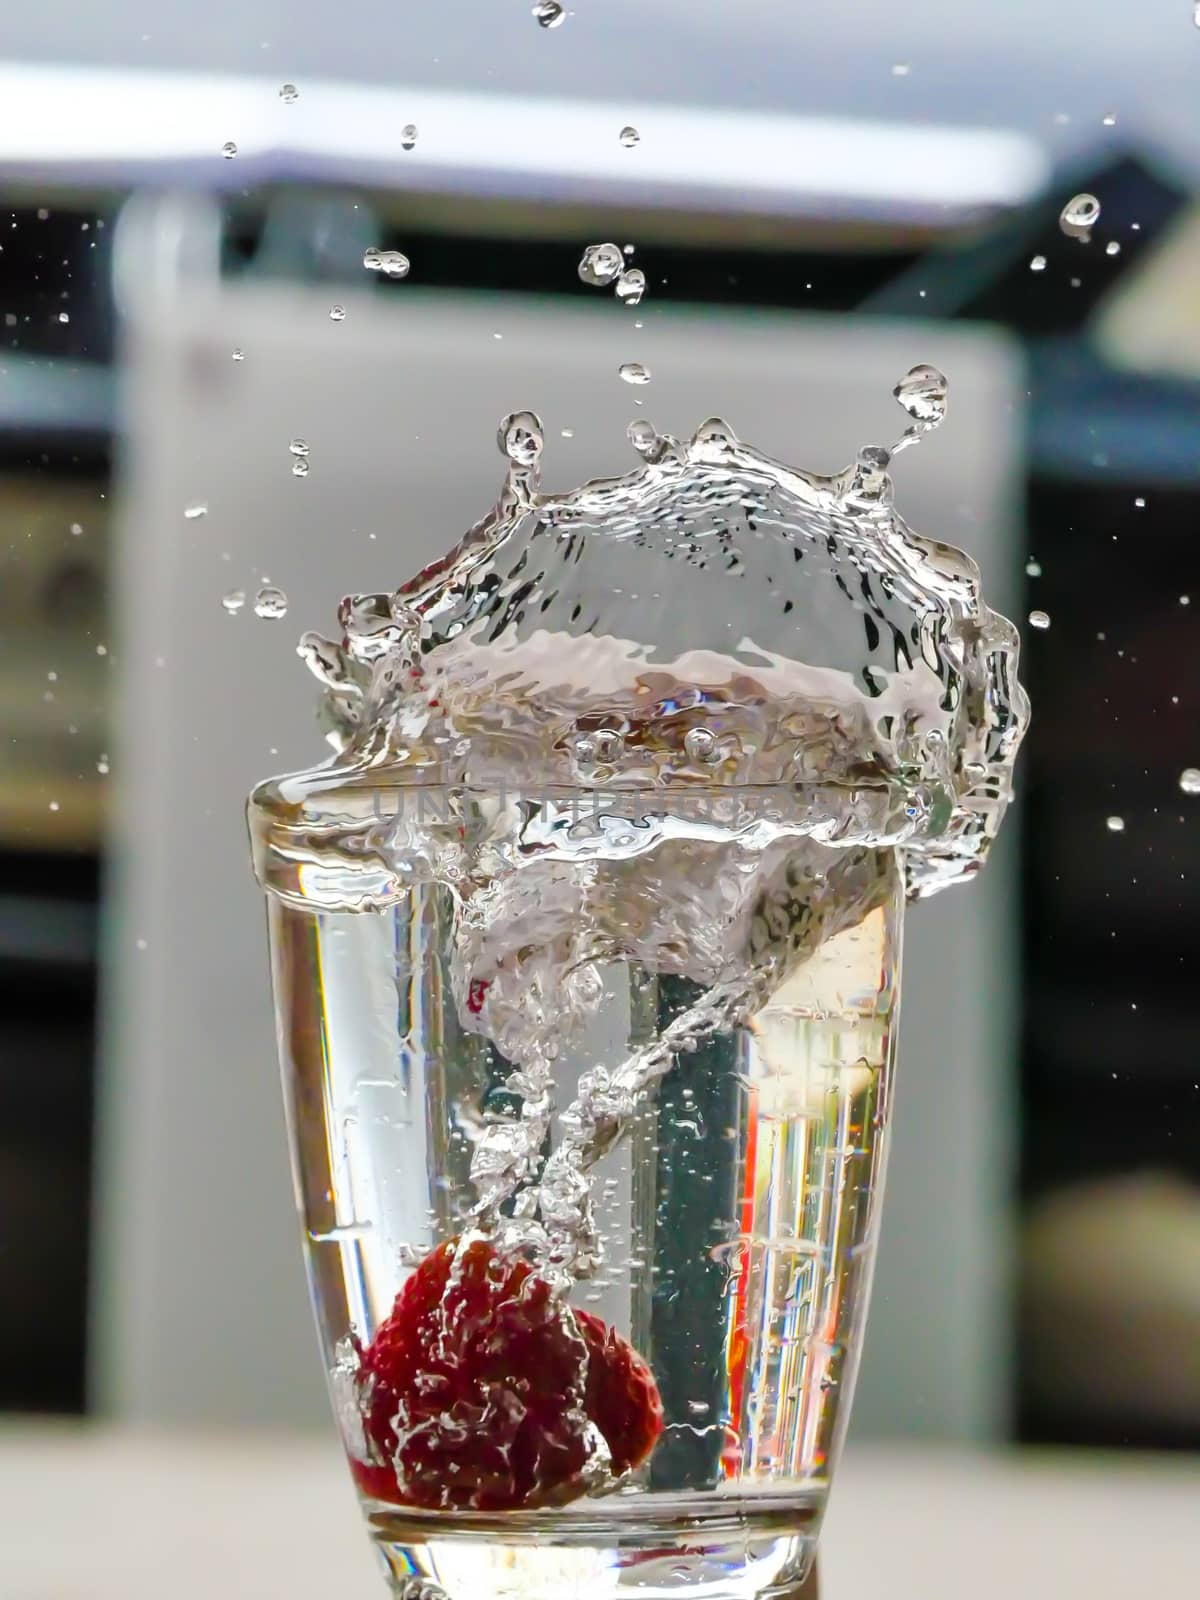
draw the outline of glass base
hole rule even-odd
[[[563,1510],[504,1514],[431,1514],[387,1508],[367,1510],[367,1522],[394,1594],[408,1600],[633,1600],[801,1600],[815,1598],[815,1583],[806,1585],[813,1563],[824,1494],[807,1499],[794,1496],[770,1508],[712,1508],[699,1512],[682,1495],[675,1507],[655,1495],[655,1508],[617,1503],[580,1513]]]

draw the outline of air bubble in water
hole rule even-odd
[[[1042,610],[1032,610],[1029,615],[1028,620],[1031,627],[1043,631],[1048,629],[1051,624],[1051,619],[1048,613]]]
[[[641,362],[627,362],[621,364],[618,370],[619,375],[623,381],[633,385],[645,385],[650,381],[651,375],[649,370]]]
[[[235,589],[226,593],[222,598],[222,604],[227,613],[234,615],[241,611],[245,603],[246,596],[244,591],[240,589]]]
[[[401,148],[406,151],[412,150],[416,144],[418,136],[418,130],[416,124],[410,123],[402,127],[400,138]]]
[[[911,368],[893,389],[893,395],[911,419],[929,427],[936,427],[946,417],[948,380],[938,369],[930,365],[921,364]]]
[[[279,90],[279,98],[286,104],[293,104],[299,97],[299,92],[295,84],[289,82],[283,84]]]
[[[409,274],[411,264],[408,257],[398,250],[382,250],[376,247],[369,247],[364,251],[363,264],[367,270],[376,271],[390,278],[403,279]]]
[[[1182,770],[1179,777],[1179,787],[1182,792],[1191,796],[1200,795],[1200,768],[1189,767]]]
[[[1085,239],[1090,237],[1091,230],[1098,220],[1101,212],[1100,202],[1095,195],[1087,192],[1081,192],[1072,197],[1062,209],[1059,220],[1061,230],[1068,236]]]
[[[685,736],[684,745],[687,755],[695,762],[705,765],[714,764],[719,758],[718,740],[710,728],[697,726],[688,730]]]
[[[277,587],[268,585],[259,589],[254,602],[254,612],[257,617],[269,620],[279,620],[286,616],[288,608],[288,599],[286,593]]]
[[[654,426],[648,421],[639,419],[630,423],[627,430],[627,437],[637,451],[648,459],[653,459],[658,453],[661,443],[660,437]]]
[[[330,307],[329,314],[330,320],[337,322],[344,320],[346,315],[346,309],[344,305],[340,303],[335,303]]]
[[[500,452],[516,465],[531,466],[538,460],[544,446],[544,429],[540,418],[533,412],[527,410],[509,414],[500,423],[497,434],[497,441]]]
[[[644,297],[646,286],[645,274],[640,269],[632,268],[621,273],[616,282],[615,294],[622,303],[631,307],[637,307]]]
[[[1111,815],[1106,818],[1106,827],[1109,832],[1118,833],[1125,831],[1125,821],[1121,816],[1115,815]]]
[[[1034,255],[1029,264],[1030,270],[1034,272],[1041,272],[1045,270],[1047,263],[1045,255]]]
[[[636,128],[631,125],[626,125],[620,130],[619,141],[624,148],[634,148],[640,141],[640,134]]]
[[[225,142],[221,148],[221,153],[225,159],[230,160],[234,159],[238,153],[238,146],[234,141],[230,140]]]
[[[184,516],[186,520],[195,520],[206,516],[208,512],[208,506],[207,502],[195,502],[187,505],[184,510]]]
[[[565,18],[565,7],[556,0],[540,0],[532,9],[532,14],[542,29],[551,29],[557,27]]]
[[[622,272],[624,265],[624,255],[615,243],[607,242],[586,246],[578,266],[578,275],[582,282],[593,287],[603,287],[615,281]]]

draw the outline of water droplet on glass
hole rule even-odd
[[[1113,257],[1119,254],[1121,250],[1121,244],[1114,240],[1107,243],[1105,250],[1106,256]]]
[[[622,303],[635,308],[643,299],[646,287],[645,274],[639,269],[633,268],[621,273],[617,280],[615,287],[616,296]]]
[[[363,264],[367,270],[379,272],[390,278],[403,279],[409,274],[411,264],[408,257],[398,250],[382,250],[376,247],[369,247],[364,251]]]
[[[627,437],[637,451],[646,458],[651,459],[657,454],[660,444],[660,438],[654,426],[648,421],[639,419],[630,423],[627,430]]]
[[[1040,577],[1043,570],[1040,563],[1035,559],[1030,559],[1025,566],[1025,572],[1030,577]]]
[[[286,104],[293,104],[299,97],[299,92],[295,84],[289,83],[284,83],[279,90],[279,97]]]
[[[236,589],[228,592],[222,597],[222,605],[229,615],[236,615],[244,606],[246,597],[244,590]]]
[[[254,612],[260,619],[277,620],[286,616],[288,608],[288,599],[285,592],[275,586],[263,586],[257,593],[254,603]]]
[[[634,148],[640,141],[640,135],[637,129],[631,125],[626,125],[620,130],[619,141],[624,148]]]
[[[221,153],[225,159],[230,160],[234,159],[238,153],[238,146],[234,141],[230,140],[225,142],[221,148]]]
[[[578,275],[582,282],[593,287],[602,287],[614,282],[622,272],[624,265],[624,255],[615,243],[607,242],[586,246],[578,266]]]
[[[245,359],[244,352],[240,347],[234,349],[232,352],[232,359],[235,361],[240,362]]]
[[[1106,827],[1110,832],[1119,833],[1125,831],[1125,822],[1122,817],[1115,815],[1107,816],[1106,823]]]
[[[340,303],[335,303],[330,307],[329,314],[330,320],[337,322],[344,320],[346,315],[346,309],[344,305]]]
[[[1182,792],[1190,796],[1200,795],[1200,768],[1189,767],[1182,770],[1179,777],[1179,787]]]
[[[532,9],[532,14],[542,29],[551,29],[557,27],[565,18],[565,8],[556,0],[540,0]]]
[[[1032,272],[1041,272],[1045,270],[1047,263],[1045,255],[1035,255],[1031,260],[1029,265]]]
[[[195,502],[187,505],[184,510],[184,516],[186,520],[194,520],[206,516],[208,512],[208,506],[207,502]]]
[[[651,376],[650,371],[640,362],[628,362],[620,365],[618,372],[622,380],[633,385],[643,385],[649,383]]]
[[[538,459],[544,446],[544,432],[541,420],[535,413],[526,410],[509,414],[500,423],[497,434],[497,441],[501,454],[517,465],[532,466]]]
[[[938,425],[945,417],[947,406],[947,379],[939,370],[930,365],[921,364],[913,367],[894,387],[893,394],[906,413],[915,421],[933,427]]]
[[[1072,237],[1087,238],[1099,218],[1101,210],[1100,202],[1095,195],[1087,192],[1081,192],[1072,197],[1062,209],[1059,220],[1062,231]]]
[[[719,755],[718,742],[715,734],[708,727],[699,726],[689,729],[685,736],[684,743],[686,753],[694,761],[700,764],[709,765],[717,761]]]
[[[408,123],[402,128],[400,138],[402,150],[409,151],[415,147],[418,136],[418,130],[416,124]]]
[[[1028,620],[1031,627],[1044,631],[1050,627],[1051,621],[1049,614],[1042,610],[1032,610],[1029,615]]]

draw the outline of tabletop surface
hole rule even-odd
[[[361,1530],[347,1474],[331,1437],[254,1433],[162,1433],[73,1424],[11,1422],[0,1426],[0,1595],[5,1600],[303,1600],[380,1600],[385,1592]],[[987,1456],[931,1449],[862,1447],[846,1452],[822,1537],[822,1600],[1121,1600],[1192,1593],[1200,1547],[1200,1461],[1190,1458],[1036,1452]]]

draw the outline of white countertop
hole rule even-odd
[[[332,1437],[247,1433],[155,1433],[68,1424],[19,1422],[0,1425],[0,1598],[6,1600],[320,1600],[383,1600],[384,1590],[359,1522],[350,1483]],[[847,1452],[822,1538],[822,1600],[1118,1600],[1182,1596],[1194,1586],[1200,1549],[1200,1462],[1187,1458],[1040,1453],[982,1456],[933,1449],[865,1448]]]

